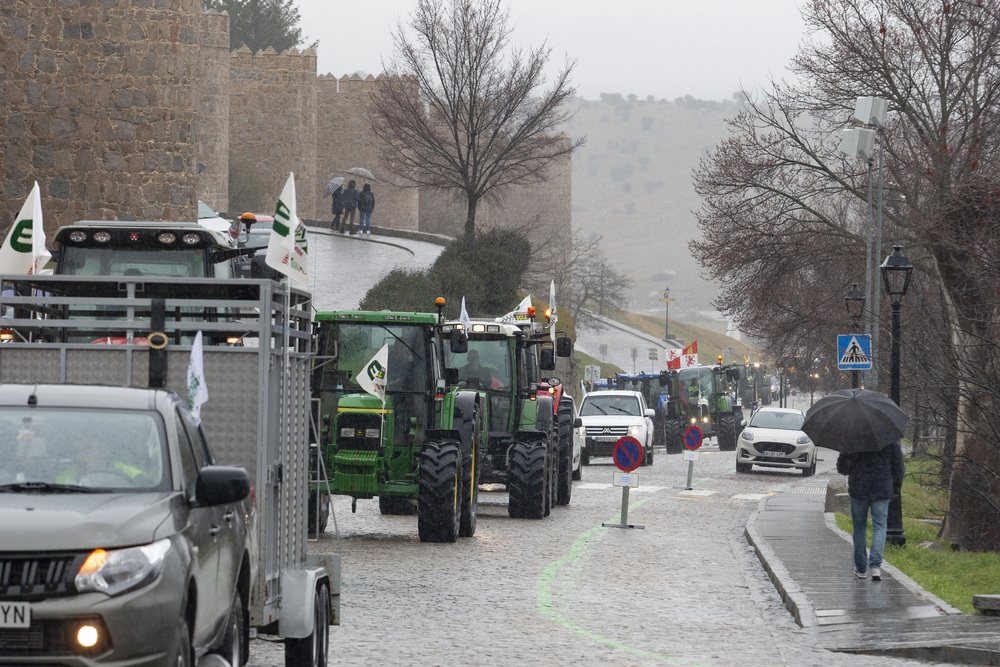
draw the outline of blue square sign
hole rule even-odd
[[[838,335],[837,339],[838,357],[838,370],[868,370],[872,369],[871,346],[871,340],[869,336],[858,334]]]

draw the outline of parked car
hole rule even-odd
[[[249,597],[254,575],[256,549],[252,537],[256,518],[248,473],[242,468],[217,466],[203,434],[180,397],[162,390],[84,385],[0,384],[0,573],[0,664],[150,664],[191,665],[209,653],[219,653],[232,663],[246,662],[249,639]]]
[[[610,456],[617,441],[626,436],[632,436],[642,444],[645,453],[642,465],[650,465],[653,461],[654,410],[648,407],[642,392],[623,390],[593,391],[584,397],[580,407],[580,415],[585,431],[585,439],[581,462],[587,466],[591,457],[600,456]]]
[[[784,408],[764,407],[755,411],[738,439],[736,451],[736,472],[751,472],[753,465],[782,468],[793,468],[801,470],[804,476],[814,475],[816,468],[816,446],[801,429],[805,416],[800,410]]]
[[[586,436],[586,427],[582,425],[582,420],[580,417],[579,409],[574,400],[573,407],[573,455],[572,462],[573,472],[572,476],[573,480],[580,480],[582,477],[582,461],[583,449]]]

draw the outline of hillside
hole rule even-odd
[[[698,164],[727,134],[725,118],[737,112],[735,101],[708,102],[686,97],[675,101],[627,99],[619,95],[604,95],[601,101],[577,99],[580,107],[565,129],[574,137],[586,136],[586,144],[573,156],[572,228],[602,235],[602,248],[615,265],[629,272],[635,282],[631,311],[657,314],[664,307],[660,299],[666,286],[676,300],[670,306],[671,314],[690,322],[707,323],[717,318],[710,303],[718,288],[700,276],[700,269],[688,251],[688,241],[698,234],[695,212],[701,204],[693,189],[691,174]]]

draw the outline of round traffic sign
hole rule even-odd
[[[617,467],[624,472],[632,472],[641,465],[644,457],[643,447],[636,438],[629,436],[624,436],[616,442],[612,452],[613,459]]]
[[[697,450],[702,445],[704,436],[702,430],[696,425],[692,425],[685,430],[683,437],[685,447],[690,450]]]

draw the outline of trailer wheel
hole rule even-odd
[[[717,438],[720,451],[735,451],[736,445],[736,419],[734,413],[730,412],[719,415],[718,421],[718,429]]]
[[[572,399],[560,401],[558,420],[559,444],[557,498],[557,505],[566,505],[570,504],[574,476],[572,468],[573,443],[572,422]]]
[[[473,537],[475,532],[477,521],[479,481],[481,473],[478,463],[482,445],[482,414],[477,408],[474,419],[474,431],[472,441],[471,455],[462,467],[463,473],[462,488],[461,492],[462,498],[459,537]]]
[[[513,518],[542,519],[545,514],[546,497],[548,492],[546,463],[548,454],[545,441],[540,440],[532,442],[517,442],[511,447],[510,460],[509,504],[508,513]]]
[[[409,498],[390,496],[379,496],[379,507],[381,515],[394,515],[411,516],[417,514],[417,508],[414,502]]]
[[[309,494],[307,513],[308,529],[310,536],[325,532],[328,522],[330,510],[330,499],[328,495],[324,494],[320,494],[319,512],[318,519],[318,527],[317,522],[316,494]]]
[[[329,641],[329,629],[330,595],[326,582],[317,585],[314,597],[314,623],[313,631],[309,636],[302,638],[285,638],[285,667],[326,667]]]
[[[681,422],[676,419],[665,419],[663,423],[664,429],[664,437],[666,453],[671,454],[681,453],[683,448]]]
[[[455,542],[459,534],[461,513],[461,487],[462,479],[460,445],[453,441],[441,442],[427,441],[422,446],[419,474],[418,533],[421,542]]]

